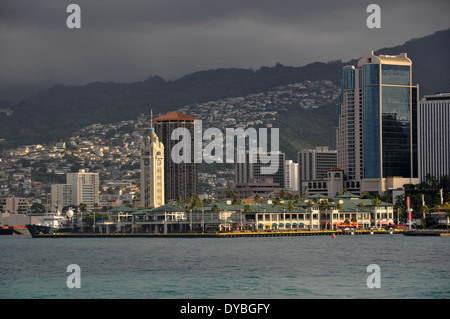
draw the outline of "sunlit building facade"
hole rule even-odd
[[[338,167],[342,168],[348,180],[361,180],[362,190],[384,192],[388,189],[386,179],[396,177],[395,181],[399,184],[413,183],[417,182],[418,172],[417,143],[417,118],[418,86],[412,85],[412,62],[404,52],[398,55],[374,55],[372,51],[363,55],[356,66],[344,66],[340,100],[337,109],[337,131]]]
[[[425,95],[419,103],[418,110],[418,142],[419,164],[419,177],[421,182],[426,180],[425,179],[428,174],[437,179],[437,182],[441,182],[444,176],[450,177],[450,93],[439,93],[434,95]]]

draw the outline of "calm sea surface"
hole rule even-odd
[[[185,239],[167,238],[163,239],[145,238],[40,239],[27,236],[0,236],[0,298],[56,298],[124,298],[168,299],[173,298],[207,299],[238,298],[247,299],[354,298],[450,298],[450,237],[408,237],[401,235],[357,235],[353,236],[319,236],[252,238],[199,238]],[[69,275],[66,268],[71,264],[77,264],[81,270],[81,288],[68,289],[66,282]],[[377,264],[380,268],[381,287],[372,289],[367,288],[367,278],[372,274],[366,270],[370,264]]]

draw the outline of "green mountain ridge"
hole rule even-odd
[[[96,82],[81,86],[70,86],[56,85],[10,107],[14,113],[9,116],[0,112],[0,139],[4,139],[0,144],[1,150],[25,144],[48,143],[66,139],[79,129],[94,123],[115,123],[123,120],[136,119],[140,113],[149,113],[151,108],[155,114],[170,112],[192,103],[198,103],[262,92],[278,86],[307,81],[315,81],[328,80],[339,86],[343,65],[356,64],[357,59],[345,63],[337,60],[326,63],[318,62],[299,67],[285,66],[278,64],[273,67],[263,67],[257,70],[245,69],[221,69],[202,71],[186,75],[174,81],[167,81],[158,76],[153,76],[143,81],[131,83]],[[447,58],[450,54],[450,28],[419,39],[414,39],[396,47],[379,49],[376,54],[396,54],[406,51],[413,62],[413,71],[414,83],[420,84],[420,96],[450,89],[450,62]],[[323,145],[334,146],[334,105],[330,102],[330,106],[318,109],[294,109],[279,114],[276,125],[283,126],[281,147],[289,148],[289,157],[295,160],[295,153],[299,148]]]

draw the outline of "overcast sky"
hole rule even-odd
[[[450,27],[449,18],[450,0],[401,0],[379,1],[349,0],[345,1],[329,0],[107,0],[0,0],[0,88],[9,86],[35,84],[83,84],[95,81],[131,82],[143,80],[152,75],[159,75],[166,79],[175,79],[191,72],[225,67],[256,68],[263,66],[273,66],[277,62],[287,65],[299,66],[318,61],[326,62],[335,59],[347,60],[358,57],[366,51],[402,44],[408,40],[428,35]],[[68,29],[66,25],[66,8],[71,2],[81,6],[81,29]],[[381,6],[381,29],[369,29],[366,25],[366,8],[371,2]]]

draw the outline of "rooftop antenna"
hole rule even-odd
[[[155,130],[153,128],[153,109],[150,109],[150,131],[151,131]]]

